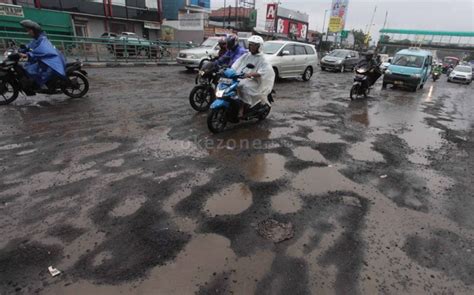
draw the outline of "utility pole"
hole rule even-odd
[[[225,28],[226,18],[226,11],[227,7],[226,4],[226,0],[224,0],[224,10],[223,15],[224,13],[223,22],[223,28]]]
[[[328,11],[326,8],[324,15],[323,28],[322,26],[321,36],[319,47],[319,51],[321,51],[323,39],[323,35],[325,30],[326,16]],[[327,40],[327,33],[326,35],[326,42]]]
[[[385,29],[387,24],[388,16],[388,11],[386,11],[385,20],[384,19],[383,29]]]

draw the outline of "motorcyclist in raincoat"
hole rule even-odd
[[[271,65],[267,60],[265,56],[261,51],[264,43],[264,40],[259,36],[252,36],[248,39],[249,43],[249,53],[247,53],[241,57],[233,64],[232,68],[238,73],[245,72],[245,79],[241,81],[238,87],[238,94],[242,101],[247,104],[247,107],[252,107],[261,102],[269,105],[268,96],[273,89],[275,77],[275,74]],[[242,105],[239,111],[239,117],[243,117],[244,109],[244,105]],[[253,65],[253,68],[248,68],[249,63]]]
[[[224,66],[231,67],[235,62],[237,60],[243,55],[247,53],[247,50],[239,45],[239,41],[238,36],[234,35],[229,35],[226,39],[227,51],[224,55],[219,58],[217,62],[219,66]]]
[[[61,78],[66,78],[65,67],[66,64],[64,56],[55,48],[49,40],[39,24],[30,20],[22,20],[20,23],[27,31],[30,36],[34,38],[26,47],[20,49],[20,53],[23,58],[27,58],[27,61],[24,66],[28,76],[37,84],[36,86],[42,89],[46,88],[46,83],[51,80],[54,76],[58,76]]]

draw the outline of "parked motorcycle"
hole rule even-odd
[[[193,88],[189,96],[189,100],[191,105],[193,109],[199,112],[203,112],[208,110],[210,105],[215,99],[215,90],[217,86],[220,76],[219,66],[214,62],[211,61],[204,63],[199,71],[196,81],[197,86]]]
[[[244,72],[239,74],[234,70],[230,68],[225,71],[219,81],[216,92],[216,100],[211,104],[210,108],[211,110],[208,115],[207,122],[209,130],[213,133],[218,133],[224,130],[228,122],[233,123],[240,123],[239,112],[240,106],[244,103],[239,98],[237,94],[237,88],[241,80],[245,76]],[[269,114],[271,110],[271,106],[265,103],[259,102],[258,104],[244,111],[243,120],[247,121],[255,119],[259,120],[264,120]],[[273,97],[274,91],[268,95],[268,101],[273,104],[274,101]],[[246,67],[250,69],[255,67],[254,65],[250,64]]]
[[[353,100],[359,96],[363,96],[367,98],[370,92],[371,88],[375,83],[382,75],[381,68],[376,64],[368,68],[362,67],[356,68],[356,73],[353,85],[350,91],[350,99]]]
[[[46,83],[48,89],[39,89],[34,81],[30,79],[20,62],[21,57],[16,47],[11,47],[4,53],[5,59],[0,65],[0,105],[6,105],[16,100],[21,91],[28,96],[33,96],[38,93],[51,94],[56,94],[63,93],[72,98],[79,98],[84,96],[89,90],[89,83],[87,77],[87,72],[83,70],[81,62],[66,63],[66,79],[55,77]]]

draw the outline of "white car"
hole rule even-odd
[[[448,82],[457,82],[469,84],[472,82],[473,76],[473,72],[472,67],[464,65],[457,65],[451,72],[448,77]]]
[[[301,77],[304,81],[309,81],[311,78],[318,65],[318,56],[314,45],[290,41],[268,41],[264,43],[263,51],[274,70],[277,78],[297,78]]]
[[[198,68],[202,61],[210,57],[217,57],[219,50],[219,46],[218,42],[220,38],[218,37],[210,37],[204,41],[199,47],[182,50],[179,52],[176,61],[180,64],[184,65],[187,69],[192,70],[190,69]]]
[[[176,60],[178,63],[183,65],[189,70],[191,70],[200,67],[203,61],[212,58],[217,57],[219,52],[219,46],[218,42],[221,37],[208,37],[199,47],[182,50],[178,53]],[[248,39],[244,38],[239,38],[239,45],[245,48],[248,48]]]

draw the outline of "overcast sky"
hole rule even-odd
[[[349,0],[349,8],[347,16],[346,29],[360,29],[365,30],[370,20],[376,5],[377,5],[377,10],[374,21],[375,24],[372,30],[373,35],[381,29],[384,22],[386,11],[389,12],[387,28],[412,29],[441,30],[458,31],[474,31],[474,0],[433,0],[429,1],[409,0]],[[310,16],[310,29],[321,31],[323,25],[324,11],[330,8],[332,0],[281,0],[281,5],[287,8],[307,12]],[[212,9],[224,6],[224,0],[211,0]],[[265,3],[278,1],[264,0],[256,0],[258,7],[262,7]],[[235,6],[235,0],[227,0],[227,5],[231,4]],[[266,13],[258,11],[259,14]],[[326,29],[328,20],[326,20]]]

